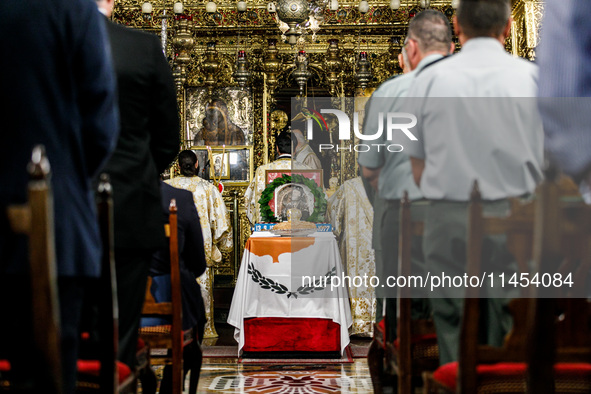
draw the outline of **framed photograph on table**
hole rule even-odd
[[[264,221],[283,221],[287,220],[287,213],[289,209],[294,208],[299,210],[302,213],[301,220],[317,221],[323,221],[326,207],[326,197],[323,187],[322,170],[313,170],[266,170],[265,177],[266,188],[262,195],[261,210],[261,215]]]

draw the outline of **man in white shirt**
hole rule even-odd
[[[511,27],[509,0],[465,0],[460,3],[454,22],[454,29],[462,46],[461,52],[423,71],[408,92],[407,109],[417,116],[417,126],[412,131],[418,140],[406,143],[405,150],[411,157],[413,175],[422,193],[431,202],[426,213],[423,249],[428,271],[433,275],[463,276],[467,271],[466,263],[467,207],[473,183],[478,180],[483,201],[484,214],[500,216],[507,213],[509,206],[507,198],[530,195],[542,178],[541,168],[543,157],[543,133],[535,99],[537,88],[537,69],[535,65],[507,54],[503,45]],[[458,359],[459,334],[465,287],[440,289],[430,295],[438,337],[441,364]],[[506,301],[516,293],[484,284],[484,291],[489,298],[481,315],[486,320],[481,337],[490,345],[500,346],[512,323]],[[483,271],[496,274],[502,272],[510,276],[518,268],[506,248],[504,237],[486,237],[483,242]]]
[[[390,152],[383,148],[377,150],[375,145],[371,145],[373,149],[366,152],[359,152],[358,162],[362,167],[363,175],[378,188],[378,197],[374,202],[374,237],[379,238],[372,242],[376,247],[376,271],[381,283],[385,283],[388,276],[396,276],[398,272],[399,207],[401,199],[406,191],[411,201],[417,201],[412,205],[413,217],[417,219],[423,216],[424,203],[417,202],[424,198],[413,180],[409,156],[404,152]],[[379,128],[380,113],[384,114],[399,112],[405,101],[405,97],[417,75],[427,68],[434,65],[452,52],[454,48],[450,24],[446,16],[439,11],[433,10],[426,10],[414,17],[409,25],[408,35],[403,48],[403,56],[399,56],[399,60],[404,59],[401,65],[409,73],[387,80],[374,92],[367,106],[367,114],[364,121],[363,134],[374,135]],[[388,316],[396,317],[396,288],[378,287],[375,292],[380,297],[390,298],[387,302]],[[413,242],[413,275],[420,275],[424,264],[420,250],[421,239],[417,237]],[[429,310],[428,303],[418,299],[413,304],[413,314],[417,317],[423,317]],[[388,143],[385,131],[378,139],[369,141],[368,144]],[[387,337],[395,338],[395,320],[387,326],[392,329]],[[418,291],[413,293],[413,298],[421,298]],[[382,250],[384,256],[382,261],[381,254]]]

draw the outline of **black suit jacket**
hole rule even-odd
[[[162,205],[165,219],[168,223],[170,199],[176,199],[177,208],[179,256],[183,305],[183,329],[198,326],[201,339],[206,319],[204,305],[199,286],[195,279],[205,272],[206,266],[203,237],[198,214],[193,200],[193,196],[191,192],[173,187],[161,181]],[[169,247],[161,249],[154,253],[151,265],[150,274],[154,277],[151,290],[157,302],[170,301],[170,256]],[[141,325],[155,325],[164,323],[155,319],[144,319]]]
[[[162,52],[160,42],[156,36],[109,22],[107,26],[110,39],[115,70],[117,77],[121,130],[116,149],[104,170],[110,174],[113,187],[115,248],[151,248],[165,246],[163,227],[160,192],[158,177],[174,159],[179,150],[179,124],[175,86],[169,66]]]
[[[55,237],[58,272],[60,276],[99,276],[101,249],[91,180],[113,149],[117,138],[118,124],[114,76],[109,54],[109,47],[103,18],[99,13],[95,3],[84,0],[66,0],[44,1],[27,0],[9,1],[1,0],[0,5],[0,47],[3,53],[0,57],[0,88],[3,98],[0,108],[0,131],[3,140],[0,144],[0,277],[6,273],[26,273],[27,250],[26,237],[11,233],[5,215],[6,205],[24,203],[27,199],[27,166],[34,145],[41,144],[45,146],[52,172],[51,183],[53,189]]]

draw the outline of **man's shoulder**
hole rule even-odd
[[[388,79],[380,85],[372,95],[372,97],[387,97],[399,92],[401,90],[410,85],[415,75],[415,71],[408,73],[394,76]]]
[[[143,45],[148,46],[159,45],[159,40],[156,35],[136,29],[111,22],[107,24],[109,33],[112,39],[112,45],[119,45],[125,42],[131,41],[135,45]]]
[[[523,58],[518,57],[507,54],[508,60],[509,61],[513,70],[517,70],[525,72],[525,73],[537,75],[538,69],[538,65],[530,61]]]
[[[216,186],[212,183],[199,177],[195,177],[198,179],[198,185],[200,185],[201,186],[215,198],[222,198],[222,195],[219,190],[217,186]]]
[[[297,163],[293,158],[281,158],[283,159],[278,159],[267,164],[265,168],[266,169],[283,169],[290,168],[292,164]]]
[[[161,182],[161,192],[164,197],[170,196],[170,198],[185,199],[190,199],[192,202],[192,193],[187,190],[175,187],[165,182]]]
[[[362,178],[358,176],[358,177],[353,178],[344,182],[341,187],[348,188],[355,188],[361,185],[362,187],[363,183]]]
[[[447,73],[457,73],[464,69],[474,67],[473,62],[479,60],[479,53],[468,53],[460,51],[459,53],[445,58],[437,62],[420,73],[422,79],[424,74],[428,76],[441,75]],[[486,52],[489,63],[487,66],[506,69],[506,73],[519,72],[535,73],[537,70],[537,65],[525,59],[512,55],[505,51],[497,52]]]

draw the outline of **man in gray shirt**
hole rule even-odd
[[[390,151],[384,147],[389,144],[386,133],[386,114],[400,111],[406,93],[412,84],[417,74],[453,51],[451,28],[445,15],[435,10],[426,10],[414,17],[409,25],[408,35],[403,49],[408,60],[407,64],[412,71],[406,74],[386,81],[374,92],[367,106],[363,133],[368,136],[374,135],[381,126],[383,133],[377,138],[368,142],[373,149],[367,152],[360,152],[358,162],[362,166],[363,176],[370,181],[379,192],[379,196],[374,201],[374,218],[373,241],[376,251],[376,272],[380,279],[380,283],[385,284],[387,277],[397,275],[398,265],[399,210],[400,201],[405,191],[409,193],[409,198],[414,201],[423,199],[421,193],[413,180],[409,158],[404,151],[398,152],[395,148]],[[378,297],[385,297],[389,299],[386,303],[389,316],[396,318],[395,307],[396,288],[378,287],[376,291]],[[423,264],[420,249],[420,239],[415,239],[413,251],[413,274],[421,274],[420,269]],[[413,311],[421,316],[428,307],[424,302],[417,300],[413,304]],[[412,211],[414,217],[421,217],[424,206],[413,204]],[[396,325],[393,319],[387,327],[391,328],[387,338],[394,339]],[[378,149],[379,144],[385,144]],[[384,124],[380,125],[380,119]]]
[[[542,178],[541,167],[543,156],[543,133],[535,99],[537,88],[537,70],[534,64],[513,57],[504,51],[504,42],[510,31],[510,0],[475,0],[461,2],[454,20],[454,28],[462,45],[460,53],[426,70],[418,76],[408,93],[408,97],[414,97],[411,109],[405,108],[417,116],[417,127],[412,130],[417,140],[404,146],[411,157],[412,171],[422,193],[430,202],[426,212],[423,249],[427,268],[431,276],[462,276],[467,272],[466,261],[467,208],[473,182],[478,180],[483,201],[484,214],[502,216],[508,212],[509,204],[507,198],[530,195]],[[441,364],[457,360],[465,287],[446,287],[431,294],[431,302],[438,337]],[[480,337],[490,345],[500,346],[512,323],[506,301],[516,293],[484,283],[484,288],[489,298],[481,315],[486,321]],[[482,272],[503,273],[508,277],[517,271],[516,263],[507,250],[505,237],[486,237],[483,242]]]

